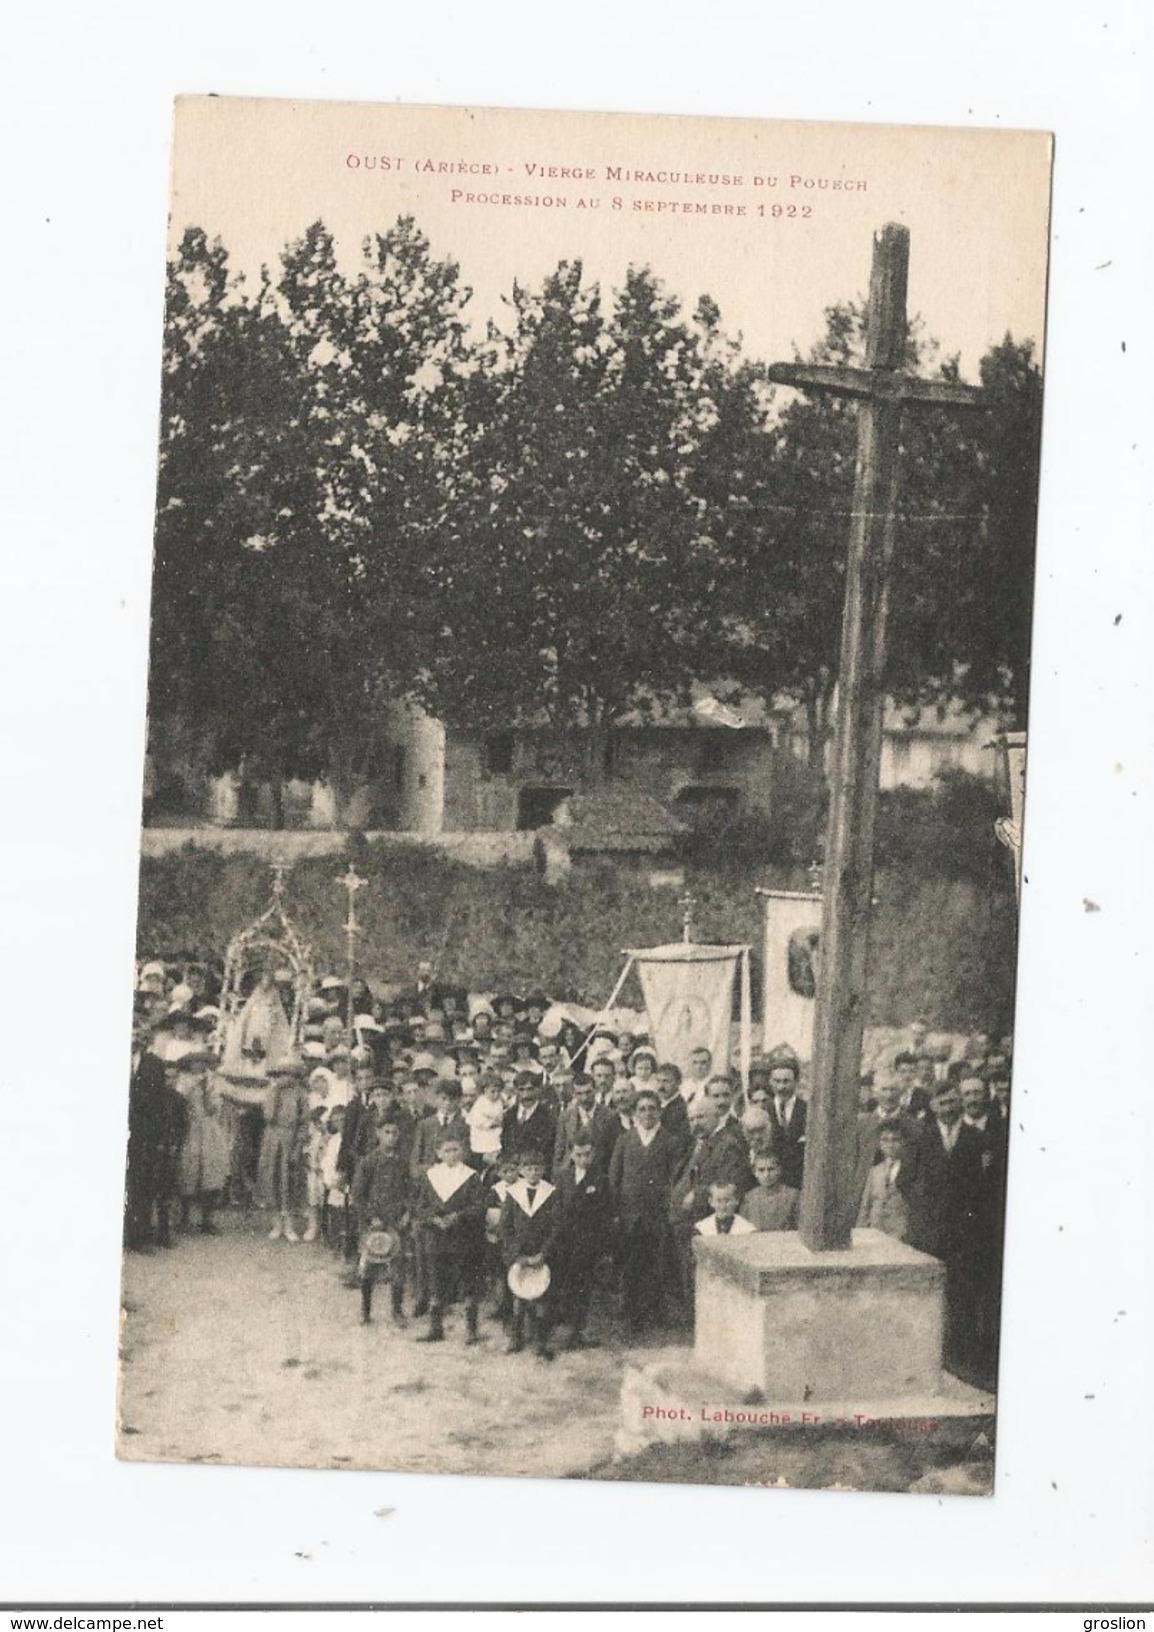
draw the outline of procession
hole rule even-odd
[[[222,960],[141,959],[136,978],[125,1241],[129,1253],[178,1251],[184,1238],[243,1235],[257,1252],[319,1254],[348,1293],[348,1322],[385,1325],[382,1342],[452,1343],[530,1355],[545,1363],[562,1349],[692,1342],[696,1239],[796,1230],[806,1156],[808,1065],[789,1044],[749,1049],[728,988],[722,991],[722,1060],[701,1036],[684,1038],[677,1061],[653,1043],[663,1032],[644,1008],[611,1007],[603,1017],[536,991],[518,995],[446,983],[422,960],[407,982],[370,985],[356,974],[316,973],[284,907],[284,868],[276,868],[269,912],[231,943]],[[860,1081],[854,1180],[858,1221],[939,1259],[946,1273],[945,1364],[954,1375],[989,1388],[995,1374],[1012,1041],[982,1033],[938,1039],[917,1019],[884,1046]]]
[[[839,1420],[948,1417],[992,1429],[998,1360],[1027,721],[1028,623],[1042,392],[1032,313],[974,339],[968,384],[910,301],[911,229],[899,217],[860,231],[852,276],[833,262],[779,328],[758,284],[735,283],[725,314],[674,245],[579,255],[584,225],[560,224],[543,270],[506,263],[484,289],[462,276],[479,246],[428,192],[390,224],[270,217],[268,298],[258,296],[241,223],[184,212],[170,246],[124,1236],[121,1455],[555,1475],[681,1478],[677,1457],[651,1470],[645,1437],[700,1403],[824,1409]],[[913,1488],[923,1471],[895,1455],[878,1488]],[[946,1431],[925,1452],[958,1458]],[[816,1455],[803,1477],[835,1478]]]

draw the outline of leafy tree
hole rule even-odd
[[[343,807],[355,788],[380,769],[385,704],[409,687],[423,624],[420,563],[427,534],[444,512],[457,418],[452,399],[469,357],[461,311],[468,297],[451,262],[437,262],[409,218],[364,244],[362,271],[351,277],[339,267],[331,234],[318,222],[285,251],[276,285],[267,275],[254,302],[228,280],[222,251],[188,234],[172,270],[155,596],[154,711],[196,721],[214,765],[243,763],[276,786],[287,776],[327,774]]]
[[[716,588],[718,567],[705,496],[694,490],[707,370],[707,326],[702,315],[690,323],[648,269],[631,268],[607,312],[598,286],[585,282],[581,262],[562,262],[537,292],[514,286],[508,334],[493,328],[470,394],[468,471],[453,522],[435,555],[433,577],[442,614],[441,639],[428,650],[421,691],[430,708],[451,723],[479,731],[535,719],[586,730],[596,741],[631,711],[645,711],[662,698],[687,697],[690,682],[713,665],[723,626]]]
[[[1031,346],[1007,339],[980,363],[990,405],[980,414],[918,409],[903,420],[902,499],[898,518],[891,606],[889,683],[894,696],[920,704],[958,699],[969,705],[1022,713],[1026,694],[1041,385]],[[805,709],[813,764],[820,765],[836,685],[844,593],[844,551],[852,504],[857,412],[844,398],[797,395],[784,406],[771,432],[772,461],[759,488],[766,504],[730,552],[729,594],[733,605],[735,674],[764,695],[791,694]],[[852,304],[827,311],[827,332],[807,360],[845,364],[860,362],[864,312]],[[905,367],[957,379],[957,359],[938,360],[937,347],[911,324]]]

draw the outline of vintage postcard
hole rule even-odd
[[[186,97],[175,109],[125,1217],[119,1454],[127,1459],[971,1494],[994,1488],[1002,1247],[1012,1176],[1013,1013],[1042,388],[1051,144],[1047,134]]]

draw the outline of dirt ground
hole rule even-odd
[[[324,1246],[267,1241],[267,1218],[231,1214],[220,1237],[183,1236],[175,1249],[125,1258],[119,1455],[134,1460],[585,1478],[761,1487],[988,1494],[992,1487],[993,1457],[969,1451],[975,1426],[963,1424],[928,1441],[882,1432],[868,1436],[771,1431],[741,1436],[723,1444],[656,1445],[622,1460],[614,1456],[625,1364],[686,1363],[690,1348],[627,1347],[617,1342],[606,1310],[595,1311],[591,1329],[604,1346],[542,1363],[531,1352],[509,1357],[499,1322],[482,1317],[482,1344],[465,1349],[462,1313],[450,1313],[445,1344],[418,1343],[425,1321],[392,1327],[387,1288],[377,1290],[372,1326],[359,1324],[360,1296],[342,1284],[338,1259]]]
[[[429,1346],[415,1341],[427,1323],[391,1326],[387,1287],[376,1291],[373,1325],[360,1326],[358,1293],[341,1285],[337,1258],[324,1246],[267,1241],[267,1220],[228,1215],[220,1237],[183,1236],[173,1250],[127,1255],[125,1263],[119,1454],[126,1459],[547,1476],[579,1474],[609,1460],[618,1419],[622,1369],[632,1351],[614,1344],[541,1362],[530,1352],[508,1357],[500,1323],[483,1317],[481,1345],[465,1349],[462,1313],[451,1313],[445,1344]]]

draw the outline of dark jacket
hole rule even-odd
[[[475,1171],[468,1169],[469,1176],[446,1201],[440,1198],[425,1171],[417,1180],[412,1190],[414,1219],[421,1231],[435,1293],[440,1297],[459,1291],[471,1296],[478,1290],[484,1267],[485,1190],[481,1180]]]
[[[783,1126],[779,1120],[776,1101],[772,1096],[767,1107],[771,1125],[774,1146],[781,1160],[783,1181],[787,1186],[800,1190],[804,1163],[807,1117],[807,1104],[795,1094],[788,1126]]]
[[[635,1127],[624,1133],[616,1142],[610,1164],[610,1183],[620,1220],[626,1228],[639,1224],[666,1225],[671,1189],[683,1155],[682,1147],[674,1137],[659,1125],[649,1146],[643,1145]]]
[[[601,1156],[608,1168],[617,1144],[628,1130],[622,1123],[620,1113],[609,1106],[603,1107],[605,1114],[604,1130],[602,1139]]]
[[[410,1155],[410,1173],[416,1179],[438,1161],[438,1145],[447,1132],[460,1139],[465,1155],[470,1151],[470,1129],[463,1115],[454,1111],[443,1126],[439,1113],[433,1113],[425,1117],[418,1123],[414,1133]]]
[[[754,1181],[744,1140],[731,1122],[725,1122],[707,1138],[695,1143],[684,1157],[677,1173],[671,1195],[670,1217],[673,1224],[691,1224],[709,1215],[713,1210],[709,1197],[710,1186],[729,1182],[735,1185],[740,1199],[753,1187]],[[688,1208],[682,1204],[691,1193],[694,1200]]]
[[[551,1173],[557,1136],[557,1125],[555,1117],[548,1107],[538,1102],[527,1119],[520,1121],[520,1106],[515,1106],[506,1112],[502,1126],[502,1153],[516,1155],[528,1149],[537,1150],[544,1158],[546,1178]]]
[[[159,1056],[147,1050],[141,1054],[130,1080],[128,1112],[128,1160],[133,1180],[151,1179],[155,1167],[157,1152],[166,1134],[168,1114],[166,1066]]]
[[[336,1163],[337,1171],[347,1180],[351,1181],[360,1160],[375,1148],[375,1117],[369,1103],[359,1094],[354,1094],[347,1104],[341,1128],[340,1142]]]
[[[690,1126],[687,1103],[679,1092],[666,1103],[661,1106],[661,1126],[681,1142],[683,1149],[687,1150],[693,1144],[693,1137]]]
[[[553,1153],[553,1172],[558,1175],[562,1172],[571,1151],[577,1132],[586,1126],[577,1105],[575,1101],[566,1106],[558,1118]],[[619,1120],[603,1106],[594,1105],[589,1123],[589,1130],[593,1139],[595,1153],[607,1164],[608,1158],[605,1147],[608,1142],[611,1151],[614,1135],[610,1124],[615,1122],[620,1129]]]
[[[378,1219],[387,1227],[399,1229],[408,1211],[412,1185],[406,1164],[398,1152],[389,1155],[376,1151],[361,1158],[357,1166],[351,1189],[352,1199],[357,1207],[362,1229],[373,1219]]]
[[[608,1249],[613,1202],[606,1167],[595,1159],[579,1184],[572,1162],[567,1162],[558,1175],[557,1188],[560,1217],[558,1257],[563,1265],[574,1266],[595,1263]]]
[[[930,1116],[900,1167],[897,1184],[907,1203],[909,1222],[907,1238],[909,1245],[945,1260],[972,1250],[988,1225],[989,1175],[990,1138],[962,1121],[952,1152],[945,1150],[936,1119]]]
[[[516,1193],[523,1183],[519,1180],[506,1196],[503,1204],[499,1235],[503,1261],[508,1268],[520,1258],[541,1255],[547,1264],[552,1262],[561,1216],[558,1192],[553,1188],[544,1199],[538,1198],[538,1204],[531,1215],[526,1212]]]

